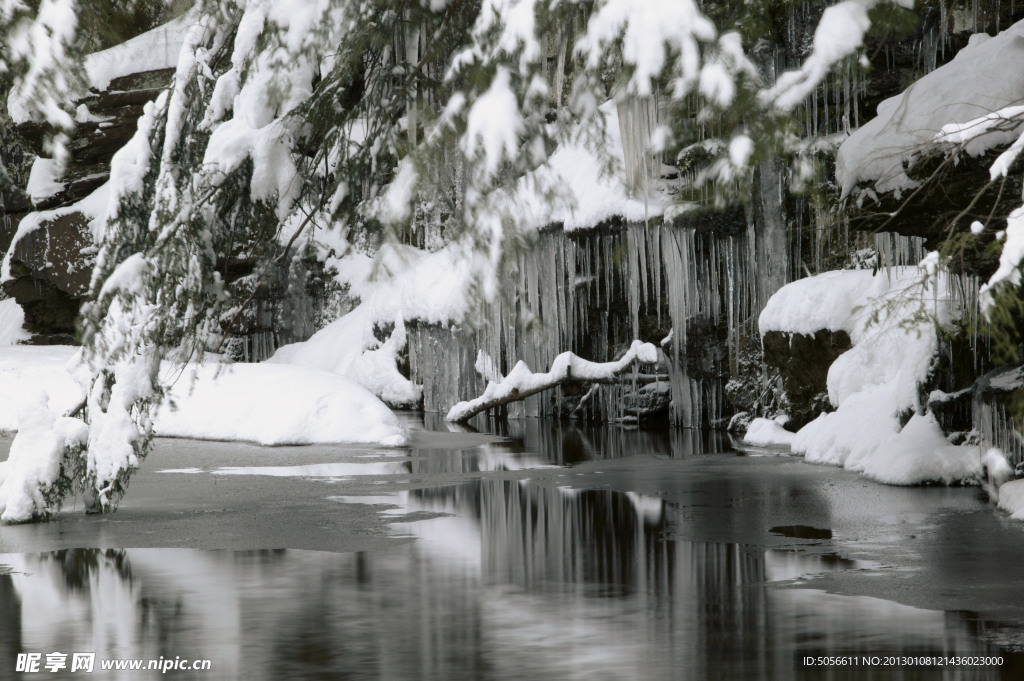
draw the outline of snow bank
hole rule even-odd
[[[34,390],[43,390],[48,396],[50,407],[57,412],[63,414],[79,403],[83,396],[81,388],[68,372],[67,365],[78,349],[66,346],[54,346],[0,345],[0,431],[17,431],[19,410],[27,395]]]
[[[862,471],[866,476],[887,484],[910,485],[926,482],[938,482],[949,484],[967,480],[980,480],[983,474],[981,456],[977,447],[950,445],[932,414],[914,415],[898,434],[888,439],[876,450],[851,468]]]
[[[760,332],[777,331],[812,334],[821,329],[847,332],[854,346],[831,365],[826,379],[830,401],[838,410],[821,415],[792,437],[792,452],[804,455],[807,461],[841,466],[890,484],[914,484],[927,481],[950,482],[981,479],[982,465],[978,448],[950,446],[931,414],[916,414],[902,429],[900,416],[919,409],[918,387],[930,372],[938,346],[936,325],[950,322],[956,313],[944,273],[937,272],[931,255],[918,267],[897,268],[874,275],[867,270],[830,272],[789,284],[781,289],[770,300],[759,319]]]
[[[1024,479],[1007,482],[999,488],[999,496],[998,507],[1003,510],[1009,513],[1011,518],[1018,520],[1024,520]]]
[[[406,433],[395,415],[371,393],[354,382],[339,375],[291,366],[264,363],[248,364],[190,366],[172,388],[154,417],[154,432],[159,436],[250,441],[265,445],[332,443],[368,443],[396,446],[406,443]]]
[[[313,335],[309,340],[281,347],[267,362],[274,364],[287,364],[340,374],[356,382],[393,407],[411,407],[417,405],[422,395],[422,387],[414,384],[399,372],[397,365],[399,355],[406,345],[406,332],[403,320],[400,316],[395,320],[395,330],[383,344],[373,336],[374,322],[370,315],[370,305],[363,304]]]
[[[175,410],[165,403],[154,417],[154,432],[158,436],[251,441],[267,445],[321,443],[372,443],[393,446],[405,443],[406,433],[392,412],[371,393],[342,376],[299,367],[265,364],[249,364],[189,366],[175,382],[168,396],[179,408]],[[0,346],[0,430],[18,430],[18,413],[26,395],[39,390],[46,392],[52,411],[63,415],[83,399],[81,387],[68,371],[78,348],[63,346]],[[164,366],[161,378],[170,383],[178,374],[169,364]]]
[[[1018,22],[992,39],[981,33],[972,37],[969,44],[949,63],[924,76],[900,94],[881,103],[876,117],[853,133],[840,147],[837,157],[837,177],[845,196],[860,182],[874,182],[875,191],[886,192],[910,188],[916,185],[905,173],[905,164],[911,165],[918,156],[935,148],[936,136],[949,124],[964,124],[1024,100],[1024,22]],[[995,128],[966,142],[965,150],[972,155],[978,155],[994,147],[1014,142],[1020,132],[1020,125],[1009,125],[1001,129]]]
[[[20,305],[13,299],[0,300],[0,346],[12,345],[31,338],[31,334],[24,330],[24,312]]]
[[[756,418],[750,424],[743,438],[743,442],[756,446],[779,446],[790,447],[795,437],[795,433],[788,431],[776,420],[761,418]]]

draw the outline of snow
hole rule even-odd
[[[1024,520],[1024,479],[1020,480],[1013,480],[1002,485],[999,489],[999,494],[998,507],[1002,510],[1010,514],[1010,517],[1016,520]]]
[[[24,319],[24,312],[20,305],[13,299],[0,300],[0,347],[15,344],[30,339],[32,335],[23,329]]]
[[[211,471],[212,475],[252,475],[276,477],[297,477],[339,480],[363,476],[371,476],[408,475],[410,471],[405,463],[401,461],[384,462],[352,463],[339,462],[312,464],[293,466],[220,467]]]
[[[931,370],[938,345],[935,325],[948,323],[956,315],[944,274],[936,269],[935,258],[929,254],[919,267],[892,268],[890,273],[861,270],[833,271],[786,285],[772,297],[758,320],[761,333],[776,331],[813,335],[819,329],[847,332],[854,346],[834,361],[827,374],[828,397],[837,411],[823,414],[802,428],[792,440],[792,451],[812,462],[841,466],[888,484],[914,484],[927,481],[950,482],[981,479],[981,458],[977,448],[950,446],[931,414],[915,413],[902,429],[900,417],[919,409],[919,385]]]
[[[974,40],[949,63],[924,76],[900,94],[880,103],[877,117],[855,131],[841,146],[837,156],[836,174],[844,194],[849,194],[858,183],[873,182],[875,191],[882,192],[911,188],[916,185],[905,173],[905,165],[911,165],[918,156],[935,148],[936,144],[963,142],[965,151],[974,157],[994,147],[1014,142],[1021,132],[1020,125],[992,126],[981,135],[978,120],[1016,104],[1024,97],[1024,69],[1018,67],[1024,62],[1024,22],[1018,22],[989,40]],[[968,134],[957,137],[956,132],[968,130]]]
[[[22,393],[18,409],[18,435],[12,443],[6,464],[0,471],[0,519],[4,522],[22,522],[46,515],[50,509],[45,497],[51,488],[59,483],[62,465],[66,452],[83,446],[88,434],[88,428],[81,420],[57,416],[48,405],[49,399],[45,391],[35,388]]]
[[[66,367],[78,349],[67,346],[0,345],[0,431],[16,431],[18,426],[18,411],[25,395],[32,390],[44,390],[48,395],[50,407],[55,411],[63,414],[80,402],[83,396],[81,388],[68,371]],[[4,304],[14,301],[3,301]]]
[[[519,144],[519,138],[523,131],[523,123],[517,99],[511,88],[510,72],[505,67],[499,67],[489,89],[476,100],[470,109],[467,118],[467,128],[463,141],[463,150],[467,157],[472,158],[482,152],[484,171],[488,177],[495,175],[504,160],[516,157]]]
[[[371,393],[354,382],[339,375],[286,365],[263,363],[253,364],[190,366],[175,384],[154,416],[154,430],[158,436],[249,441],[264,445],[331,443],[367,443],[397,446],[406,443],[406,433],[395,415]]]
[[[395,328],[390,337],[382,344],[373,336],[374,320],[369,316],[371,304],[363,304],[315,334],[307,341],[282,346],[267,362],[279,364],[287,364],[340,374],[356,382],[393,407],[412,407],[417,405],[422,395],[422,388],[412,383],[397,370],[397,360],[406,343],[405,325],[400,315],[394,320]]]
[[[846,0],[825,9],[815,31],[812,51],[799,70],[786,73],[779,77],[776,85],[766,92],[764,98],[783,110],[790,110],[801,104],[808,95],[812,93],[835,63],[855,53],[861,46],[870,24],[868,10],[875,2],[868,0]]]
[[[446,420],[456,422],[465,420],[480,408],[496,401],[519,395],[528,395],[553,386],[570,377],[584,381],[604,381],[612,379],[635,362],[655,365],[658,361],[657,348],[652,344],[634,340],[627,352],[618,360],[604,363],[592,362],[581,358],[571,352],[562,352],[552,362],[550,371],[545,373],[533,373],[524,361],[519,361],[502,381],[489,383],[483,394],[477,398],[454,405],[447,414]]]
[[[260,364],[188,366],[168,394],[179,409],[175,410],[165,402],[154,416],[154,433],[159,436],[251,441],[267,445],[350,442],[397,446],[405,442],[405,431],[390,410],[369,392],[342,376],[296,366]],[[82,389],[69,371],[76,366],[77,348],[66,346],[0,346],[0,430],[18,430],[18,410],[30,390],[42,390],[48,395],[50,407],[57,413],[65,413],[82,401]],[[164,364],[160,376],[169,383],[179,375],[170,364]],[[120,454],[127,459],[133,455],[125,451]],[[124,389],[135,389],[139,386],[125,385]]]
[[[112,80],[123,76],[155,70],[169,69],[175,67],[186,36],[195,18],[191,11],[180,17],[113,47],[87,56],[85,60],[85,68],[91,87],[99,91],[107,91]]]
[[[949,484],[965,481],[978,481],[983,477],[982,462],[978,447],[950,445],[932,414],[915,414],[897,435],[888,439],[877,449],[862,460],[848,467],[862,472],[866,476],[884,483],[896,485],[911,485],[926,482],[938,482]]]
[[[33,204],[37,204],[44,200],[57,194],[65,188],[65,184],[57,180],[61,171],[56,161],[38,156],[33,163],[25,192],[29,195]]]
[[[787,430],[776,419],[756,418],[750,424],[743,438],[743,442],[757,446],[781,446],[788,447],[792,446],[796,434]]]
[[[552,154],[546,163],[520,180],[509,202],[515,209],[518,221],[528,229],[538,230],[551,224],[561,223],[566,231],[593,228],[614,217],[621,217],[630,222],[641,222],[661,214],[671,203],[671,198],[658,192],[653,192],[646,199],[631,197],[624,182],[621,162],[624,156],[618,110],[612,101],[600,106],[603,124],[577,128]],[[607,169],[592,145],[596,145],[617,162],[615,168]],[[551,199],[552,191],[555,197],[554,204]]]

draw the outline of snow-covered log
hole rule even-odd
[[[603,363],[598,363],[583,359],[571,352],[563,352],[556,357],[547,373],[533,373],[523,361],[518,362],[509,374],[500,382],[491,382],[482,395],[472,400],[461,402],[452,407],[446,417],[447,421],[461,423],[486,410],[520,400],[571,380],[594,383],[615,381],[619,376],[637,364],[656,364],[658,360],[657,350],[653,344],[634,340],[627,352],[619,360]]]

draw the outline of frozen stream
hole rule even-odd
[[[1006,520],[976,488],[893,488],[787,457],[737,455],[722,438],[696,432],[649,433],[526,420],[512,423],[511,438],[419,431],[410,448],[323,447],[273,448],[182,440],[160,440],[116,515],[93,518],[71,508],[50,524],[0,527],[0,679],[15,678],[14,662],[19,652],[97,652],[97,658],[208,658],[211,672],[171,672],[166,678],[236,679],[578,679],[887,678],[1014,679],[1024,673],[1024,525]],[[805,655],[1002,655],[1003,666],[926,668],[806,667]],[[161,678],[160,672],[113,673],[97,670],[92,674],[41,674],[48,678]],[[10,441],[0,441],[1,460]]]

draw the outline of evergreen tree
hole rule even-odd
[[[910,8],[910,1],[847,0],[825,9],[800,66],[775,78],[757,43],[777,28],[777,2],[727,3],[645,0],[424,0],[412,3],[393,0],[199,0],[171,87],[146,109],[136,136],[112,161],[110,207],[82,323],[89,437],[84,455],[69,445],[66,462],[97,511],[112,509],[149,445],[149,409],[162,396],[158,375],[161,359],[194,360],[219,347],[249,300],[226,280],[227,262],[253,263],[253,292],[294,256],[298,240],[310,224],[333,225],[354,240],[379,241],[405,229],[426,210],[471,263],[481,298],[499,296],[499,274],[529,229],[508,206],[515,187],[573,135],[605,125],[602,103],[611,99],[633,123],[626,140],[626,169],[639,196],[660,176],[657,158],[676,162],[693,180],[680,194],[680,210],[705,183],[720,197],[746,189],[756,163],[781,156],[797,159],[802,145],[788,117],[835,64],[857,59],[873,19]],[[73,124],[70,105],[84,87],[78,56],[97,46],[74,31],[79,18],[92,15],[72,0],[0,1],[0,71],[11,72],[12,114],[49,126],[54,156],[59,159]],[[136,16],[158,16],[161,7],[139,0],[124,6]],[[594,151],[610,167],[616,162],[599,145]],[[36,515],[46,515],[59,500],[49,499]],[[557,201],[559,186],[539,188]]]

